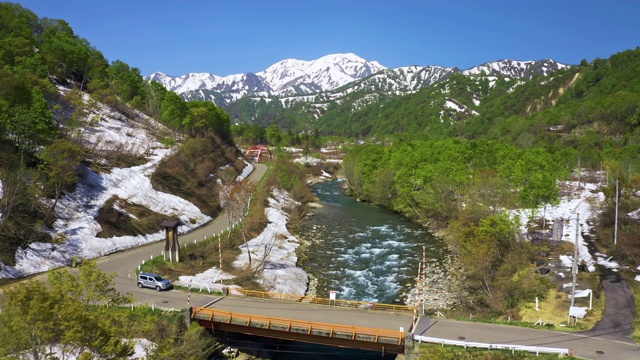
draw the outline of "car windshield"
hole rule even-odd
[[[154,280],[159,282],[163,280],[164,279],[160,276],[156,276],[155,275]]]

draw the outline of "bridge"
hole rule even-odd
[[[296,341],[376,351],[385,353],[400,354],[405,353],[405,340],[409,334],[414,320],[412,307],[405,306],[318,298],[307,298],[293,295],[271,294],[241,290],[243,296],[224,296],[202,306],[191,308],[191,319],[204,327],[214,331],[219,330]]]
[[[622,360],[640,357],[640,347],[633,341],[612,341],[604,335],[592,336],[585,334],[526,328],[513,326],[459,321],[442,318],[414,317],[413,308],[408,306],[315,298],[293,295],[266,293],[242,290],[234,290],[232,295],[207,300],[200,306],[191,308],[191,320],[209,329],[304,342],[377,351],[383,354],[405,354],[406,359],[418,354],[417,347],[422,342],[469,347],[538,353],[571,354],[584,358]]]

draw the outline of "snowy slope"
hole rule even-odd
[[[145,79],[150,80],[156,80],[167,88],[180,94],[205,89],[220,92],[258,92],[265,91],[273,95],[283,95],[297,93],[312,93],[333,89],[350,82],[370,75],[385,68],[377,62],[369,62],[354,54],[349,53],[328,55],[316,60],[308,61],[293,59],[283,60],[258,73],[236,74],[222,77],[207,73],[192,73],[175,77],[159,72],[154,73]]]
[[[203,213],[193,204],[179,197],[153,189],[149,177],[159,162],[172,151],[157,141],[149,131],[150,128],[163,126],[142,114],[137,114],[137,121],[132,121],[103,105],[99,105],[87,116],[87,120],[95,117],[101,120],[94,124],[87,123],[82,129],[83,141],[97,149],[115,147],[120,147],[146,156],[148,163],[128,168],[114,168],[109,172],[97,173],[86,167],[81,168],[81,179],[74,192],[61,197],[55,209],[57,219],[49,233],[58,243],[33,243],[26,248],[19,248],[16,253],[16,266],[10,266],[0,263],[0,278],[18,278],[70,264],[73,257],[90,259],[163,239],[165,235],[163,231],[154,234],[106,238],[100,238],[96,235],[102,230],[95,218],[98,212],[108,199],[115,195],[131,203],[141,205],[153,211],[181,219],[185,225],[180,228],[181,232],[189,230],[207,223],[211,218]]]
[[[525,79],[530,77],[535,74],[548,75],[554,71],[568,67],[567,65],[558,63],[550,59],[545,59],[538,61],[528,61],[506,60],[501,60],[484,64],[462,71],[462,75],[487,75],[504,76],[519,79]]]
[[[207,73],[192,73],[175,77],[158,72],[148,76],[146,80],[156,80],[167,88],[187,98],[212,101],[219,105],[224,106],[247,96],[254,98],[287,97],[290,104],[301,102],[312,102],[316,94],[321,94],[324,100],[333,100],[357,91],[374,92],[385,92],[396,96],[415,92],[421,88],[430,86],[444,80],[454,73],[459,73],[466,76],[485,76],[506,77],[514,79],[527,79],[536,74],[548,75],[554,71],[569,67],[549,59],[534,61],[501,60],[484,64],[465,70],[435,66],[409,66],[394,68],[387,68],[375,61],[368,61],[352,53],[328,55],[312,61],[289,59],[281,61],[258,73],[239,74],[222,77]]]
[[[19,248],[16,253],[16,266],[11,266],[0,263],[0,278],[19,278],[57,268],[70,265],[73,259],[93,259],[119,251],[159,241],[165,238],[164,230],[151,234],[132,236],[119,236],[108,238],[100,238],[96,235],[102,230],[95,218],[99,211],[112,196],[116,196],[130,203],[143,206],[153,211],[181,220],[180,234],[208,223],[212,219],[203,213],[193,204],[177,196],[154,190],[149,177],[159,162],[173,151],[156,141],[150,129],[164,127],[153,119],[139,113],[136,120],[132,120],[99,103],[85,119],[100,118],[97,124],[87,121],[81,131],[83,139],[87,144],[97,149],[120,146],[138,154],[144,154],[148,161],[144,164],[128,168],[112,168],[109,172],[97,173],[86,167],[81,168],[81,178],[74,192],[62,196],[55,209],[57,219],[48,231],[52,237],[56,239],[55,243],[33,243],[26,248]],[[271,291],[291,293],[301,295],[305,293],[308,280],[306,272],[296,266],[297,260],[296,250],[300,242],[288,232],[286,225],[288,216],[283,208],[290,208],[294,202],[286,193],[273,190],[266,213],[269,223],[257,238],[249,241],[250,247],[257,243],[261,248],[254,251],[255,258],[263,262],[263,270],[256,280]],[[246,166],[238,177],[240,181],[248,176],[254,168],[252,164],[245,161]],[[211,275],[218,276],[215,267],[204,273],[194,276],[198,281]],[[236,262],[242,268],[246,260],[243,252]],[[259,253],[267,242],[271,249],[268,253]],[[3,195],[3,186],[0,180],[0,200]],[[230,279],[228,274],[221,278]],[[69,91],[60,87],[61,92]],[[228,286],[233,281],[225,281]]]

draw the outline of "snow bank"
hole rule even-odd
[[[269,206],[265,210],[269,222],[261,234],[247,242],[252,261],[251,265],[254,269],[258,268],[262,269],[257,281],[269,292],[304,295],[307,289],[308,279],[306,272],[296,266],[297,262],[296,248],[301,244],[298,239],[290,234],[286,226],[288,219],[287,210],[299,204],[290,198],[286,192],[274,189],[269,200]],[[224,284],[233,284],[232,276],[214,267],[204,272],[191,276],[180,276],[175,284],[181,286],[189,286],[190,281],[193,288],[197,288],[205,283],[211,290],[221,291],[222,284],[213,284],[221,279],[226,280]],[[249,264],[249,258],[247,254],[247,249],[244,245],[240,247],[242,251],[232,265],[237,268],[246,268]],[[238,286],[230,285],[224,285],[232,288]]]
[[[627,214],[630,217],[636,220],[640,220],[640,209],[638,209],[636,210],[631,212]],[[0,188],[0,199],[1,197],[1,186]]]
[[[596,253],[597,261],[598,264],[610,269],[616,270],[620,268],[620,265],[616,262],[612,260],[613,256],[608,256],[604,254],[600,253]]]
[[[55,209],[57,219],[49,231],[51,236],[57,239],[56,243],[33,243],[27,249],[19,248],[16,253],[16,266],[8,266],[0,263],[0,278],[18,278],[71,264],[73,257],[91,259],[115,252],[162,240],[165,236],[163,231],[147,235],[100,238],[96,236],[102,229],[95,219],[99,210],[110,197],[117,196],[131,203],[138,204],[155,212],[180,219],[184,225],[180,227],[180,233],[187,232],[208,222],[211,218],[203,214],[194,204],[174,195],[153,190],[149,177],[159,162],[172,152],[153,138],[147,129],[163,127],[152,119],[141,116],[141,120],[130,120],[102,105],[98,105],[87,118],[88,124],[83,129],[83,140],[89,145],[101,149],[106,149],[123,147],[147,157],[148,162],[142,165],[129,168],[113,168],[110,173],[98,174],[85,167],[81,169],[81,178],[74,192],[61,197]]]
[[[584,307],[570,307],[570,311],[569,315],[576,318],[583,319],[586,314],[588,308]]]
[[[589,297],[592,292],[590,289],[587,289],[583,290],[576,290],[575,294],[575,298],[578,298]],[[567,297],[572,298],[572,295],[570,294],[567,295],[569,296]]]
[[[244,159],[245,166],[242,172],[236,179],[237,181],[241,181],[248,177],[252,172],[254,170],[254,166],[250,163],[245,160]]]
[[[590,254],[585,240],[582,234],[588,234],[592,229],[590,223],[594,216],[596,209],[591,205],[601,203],[604,199],[604,195],[598,188],[596,184],[572,182],[566,182],[563,186],[568,186],[571,190],[571,194],[562,198],[559,205],[555,206],[547,206],[546,213],[547,224],[552,224],[556,219],[564,219],[564,225],[561,239],[569,242],[574,243],[576,238],[576,220],[579,215],[578,251],[579,261],[584,261],[590,272],[595,271],[595,266],[596,262]],[[522,225],[521,232],[526,233],[525,227],[531,213],[530,210],[518,210],[512,214],[519,218]],[[541,208],[534,210],[534,217],[539,218],[545,215],[543,206]],[[605,264],[612,265],[612,261]],[[574,259],[568,258],[568,262]]]
[[[305,156],[292,160],[296,163],[299,163],[307,165],[318,165],[323,163],[323,160],[309,156]]]

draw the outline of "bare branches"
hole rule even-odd
[[[230,228],[236,224],[240,223],[239,230],[243,240],[244,246],[247,250],[248,260],[248,267],[251,268],[252,264],[251,252],[250,251],[247,243],[246,224],[245,219],[248,212],[253,191],[255,186],[253,182],[247,180],[243,180],[239,182],[230,182],[220,186],[220,200],[222,206],[226,209],[229,225]]]

